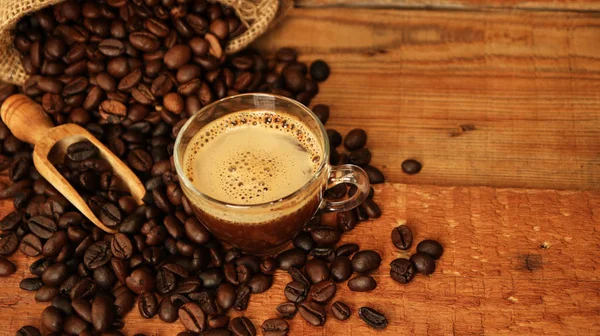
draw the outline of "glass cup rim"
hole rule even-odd
[[[203,107],[191,116],[186,122],[180,130],[176,138],[173,156],[176,172],[181,183],[195,194],[211,202],[227,207],[243,209],[244,208],[254,208],[268,206],[284,202],[296,196],[317,180],[327,165],[329,160],[329,140],[324,125],[320,120],[308,107],[293,99],[278,95],[267,93],[244,93],[223,98]],[[183,135],[190,126],[194,120],[201,116],[203,112],[221,103],[232,100],[247,97],[257,97],[255,96],[270,97],[284,101],[293,105],[301,109],[316,122],[323,139],[323,157],[321,163],[316,171],[308,181],[295,191],[277,200],[255,204],[247,205],[228,203],[214,198],[203,193],[197,189],[183,172],[183,168],[180,163],[179,151],[177,150],[181,145]]]

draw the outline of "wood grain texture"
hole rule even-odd
[[[514,9],[533,10],[566,11],[596,11],[600,10],[600,3],[595,0],[562,0],[558,1],[554,0],[296,0],[295,5],[301,7],[332,7],[337,6],[375,8],[391,8],[446,9],[472,10],[493,9]]]
[[[331,65],[332,75],[322,86],[315,103],[331,104],[332,116],[327,126],[345,132],[358,126],[367,129],[375,165],[381,168],[390,182],[454,185],[477,185],[563,189],[597,189],[600,185],[600,55],[600,31],[600,19],[597,15],[572,13],[486,12],[460,12],[337,9],[293,9],[280,25],[258,41],[257,47],[270,52],[285,45],[299,48],[303,60],[324,59]],[[407,158],[418,158],[423,164],[423,171],[414,177],[401,173],[400,163]],[[474,125],[475,131],[460,132],[460,125]]]
[[[600,262],[597,257],[599,242],[600,217],[595,209],[600,208],[600,192],[509,189],[496,189],[484,187],[446,187],[388,184],[376,186],[375,200],[382,204],[384,214],[379,220],[361,223],[352,233],[344,236],[342,242],[358,242],[362,249],[374,249],[383,255],[382,265],[374,275],[379,287],[370,294],[351,293],[344,284],[339,286],[337,298],[346,302],[353,308],[354,316],[346,322],[339,322],[330,317],[323,328],[310,327],[299,315],[291,321],[291,335],[376,335],[355,316],[359,306],[370,306],[385,312],[390,322],[385,335],[446,335],[450,334],[465,335],[496,334],[513,335],[592,335],[600,333]],[[395,258],[409,256],[393,248],[390,239],[390,231],[405,220],[413,230],[416,242],[429,238],[438,239],[446,248],[432,277],[418,276],[407,287],[393,282],[389,276],[389,263]],[[0,279],[0,312],[5,328],[0,329],[0,335],[12,335],[23,324],[37,325],[44,304],[34,302],[33,294],[18,290],[18,282],[28,275],[27,266],[34,260],[18,254],[10,258],[18,263],[18,272],[9,278]],[[265,293],[253,296],[246,314],[258,327],[265,319],[275,316],[275,305],[284,301],[283,288],[290,278],[286,273],[278,272],[272,289]],[[167,324],[157,319],[143,320],[136,308],[126,317],[126,333],[144,332],[148,335],[173,335],[183,327],[179,323]],[[0,213],[5,214],[11,206],[3,201]],[[539,247],[546,242],[548,249]]]

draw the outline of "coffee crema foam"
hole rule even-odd
[[[320,167],[322,149],[317,137],[301,122],[291,115],[261,110],[247,110],[227,115],[208,124],[191,139],[184,153],[183,167],[187,177],[200,192],[220,201],[231,204],[248,205],[264,203],[278,200],[293,193],[309,181]]]

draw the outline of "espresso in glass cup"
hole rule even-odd
[[[318,211],[346,211],[355,208],[367,197],[369,190],[368,176],[360,167],[352,165],[329,166],[329,144],[326,132],[321,122],[308,108],[294,100],[275,95],[258,93],[233,96],[215,102],[205,107],[189,119],[180,131],[175,142],[174,159],[177,173],[184,193],[199,220],[219,239],[248,253],[261,254],[274,253],[285,247],[288,243]],[[324,197],[325,190],[341,183],[357,185],[357,191],[352,197],[339,201],[330,200]]]

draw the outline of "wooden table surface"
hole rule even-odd
[[[376,186],[376,199],[385,214],[380,219],[360,224],[343,242],[358,242],[363,249],[374,249],[383,255],[382,265],[375,274],[379,286],[370,294],[351,293],[344,283],[336,294],[353,308],[355,316],[344,323],[330,318],[323,329],[311,327],[299,316],[291,321],[291,335],[377,335],[356,317],[356,308],[369,305],[386,313],[390,323],[385,335],[471,335],[492,334],[515,335],[600,335],[600,191],[600,16],[580,9],[593,8],[597,2],[579,1],[528,1],[556,7],[557,12],[531,11],[472,11],[365,9],[293,9],[282,23],[258,42],[257,47],[270,52],[281,46],[299,47],[303,60],[326,59],[332,67],[332,76],[322,87],[315,103],[331,104],[332,116],[327,126],[345,132],[357,126],[367,129],[375,164],[385,173],[389,183]],[[390,230],[405,220],[414,231],[416,241],[428,238],[439,239],[447,249],[432,277],[419,276],[406,287],[389,279],[389,261],[405,255],[396,250],[390,242]],[[18,253],[10,258],[18,264],[17,274],[0,280],[0,335],[12,335],[23,324],[38,325],[43,304],[34,302],[33,294],[18,290],[18,282],[28,274],[30,260]],[[254,296],[245,314],[259,326],[265,318],[275,317],[274,307],[284,300],[282,288],[289,281],[287,274],[277,273],[273,290]],[[136,309],[126,317],[126,333],[144,332],[148,335],[174,335],[182,325],[142,319]],[[402,174],[399,164],[406,158],[418,158],[423,164],[423,171],[414,177]],[[505,7],[506,1],[474,0],[457,2]],[[0,216],[12,211],[10,202],[1,202]],[[461,132],[461,125],[475,125],[475,131]],[[320,1],[299,0],[299,4],[311,6]],[[510,7],[518,8],[524,1],[509,1]],[[567,12],[571,5],[580,12]]]

